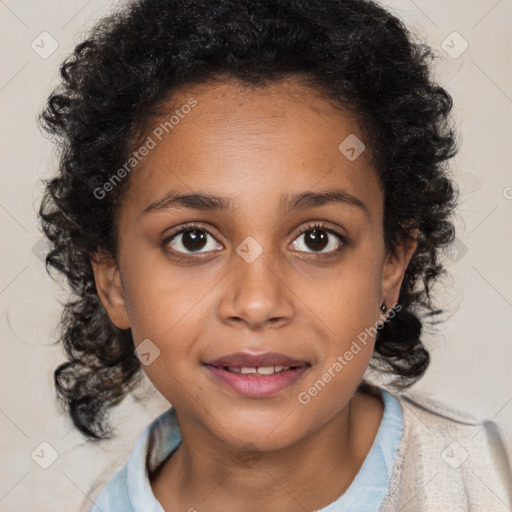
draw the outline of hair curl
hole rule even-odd
[[[91,191],[105,183],[129,156],[136,138],[172,91],[186,84],[211,82],[223,75],[250,84],[262,84],[292,75],[302,76],[334,102],[357,113],[384,190],[384,235],[386,249],[395,250],[399,241],[419,228],[418,245],[405,274],[398,301],[402,309],[378,331],[372,364],[395,377],[396,386],[408,387],[423,375],[431,359],[421,340],[423,321],[444,312],[433,305],[431,286],[446,272],[438,255],[453,241],[455,229],[450,219],[457,202],[457,191],[448,176],[446,161],[458,152],[454,131],[447,124],[453,98],[429,76],[434,53],[426,43],[414,42],[406,26],[394,15],[370,0],[144,0],[129,2],[98,23],[60,66],[61,82],[49,97],[37,120],[55,140],[60,150],[58,175],[44,182],[45,190],[38,214],[43,230],[51,245],[45,263],[65,275],[73,294],[63,308],[59,335],[69,359],[54,371],[57,395],[78,429],[92,441],[112,437],[105,416],[135,386],[141,366],[135,355],[131,329],[121,330],[112,324],[97,294],[90,259],[99,250],[116,257],[117,246],[115,213],[128,179],[101,201]]]

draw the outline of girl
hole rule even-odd
[[[49,99],[41,119],[49,133],[59,137],[62,151],[58,176],[47,182],[39,217],[52,246],[46,264],[65,274],[75,296],[65,307],[62,318],[62,340],[69,359],[55,371],[56,389],[77,428],[93,441],[109,437],[108,413],[137,383],[142,370],[173,407],[147,425],[128,460],[92,499],[94,511],[245,511],[488,511],[512,506],[510,468],[496,427],[434,404],[419,403],[402,391],[425,374],[430,357],[422,342],[424,323],[440,313],[429,290],[445,271],[438,258],[455,238],[452,220],[458,194],[448,175],[447,162],[459,150],[448,119],[453,99],[430,78],[431,49],[413,41],[402,22],[371,0],[141,0],[128,3],[100,22],[61,67],[62,83]],[[371,385],[366,377],[369,367],[393,378],[388,386]]]

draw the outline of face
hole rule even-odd
[[[155,144],[131,172],[129,185],[118,213],[119,249],[116,261],[98,257],[92,261],[98,293],[113,322],[122,329],[131,328],[135,345],[141,347],[144,372],[182,417],[232,448],[244,447],[248,441],[262,451],[287,447],[316,431],[344,409],[361,380],[373,352],[375,323],[384,318],[378,308],[382,301],[390,308],[397,302],[402,278],[415,246],[400,247],[396,255],[386,254],[383,237],[383,194],[366,148],[357,158],[338,147],[349,136],[365,140],[354,118],[335,108],[319,94],[292,78],[261,88],[245,89],[234,80],[186,87],[174,95],[169,115],[154,122],[148,132]],[[278,352],[284,359],[229,359],[230,355],[262,356]],[[177,108],[179,113],[168,133],[160,127]],[[252,365],[274,375],[258,375],[235,372],[252,372]]]

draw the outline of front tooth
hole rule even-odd
[[[245,374],[251,374],[256,373],[256,367],[241,367],[240,369],[240,373]]]
[[[274,373],[274,366],[269,366],[267,367],[258,367],[257,369],[257,373],[259,374],[266,375],[270,375]]]
[[[275,372],[279,372],[283,370],[285,367],[281,365],[277,365],[276,367],[275,365]]]

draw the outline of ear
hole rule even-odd
[[[395,254],[387,254],[385,263],[383,267],[381,281],[381,294],[380,303],[385,303],[389,310],[395,306],[398,301],[400,290],[407,267],[418,245],[417,238],[419,230],[415,229],[411,234],[412,239],[405,239],[400,242],[396,249]]]
[[[100,300],[105,308],[112,323],[120,329],[127,329],[131,326],[128,317],[124,292],[119,268],[116,260],[111,257],[97,253],[91,259],[91,265],[93,270],[96,287]]]

